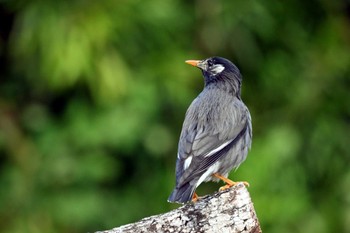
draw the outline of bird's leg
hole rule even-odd
[[[197,202],[199,197],[196,193],[194,193],[192,198],[192,202]]]
[[[218,173],[214,173],[213,176],[225,182],[227,184],[224,186],[220,187],[219,191],[222,191],[227,189],[235,185],[240,182],[235,182],[225,177],[224,177]],[[249,187],[249,183],[245,181],[242,181],[242,182],[245,186]]]

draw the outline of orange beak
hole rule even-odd
[[[191,65],[194,66],[198,67],[198,65],[200,61],[201,60],[188,60],[184,62],[186,62],[186,63]]]

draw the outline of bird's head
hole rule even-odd
[[[221,83],[226,86],[229,86],[226,84],[232,84],[235,91],[240,92],[241,80],[241,75],[239,69],[230,61],[224,58],[220,57],[212,57],[202,60],[187,60],[186,63],[199,68],[202,72],[205,79],[205,85],[207,86],[211,84],[217,85]]]

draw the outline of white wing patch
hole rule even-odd
[[[233,138],[232,140],[230,140],[224,143],[218,147],[214,149],[205,155],[205,157],[208,157],[212,155],[221,150],[234,140]]]
[[[197,182],[196,185],[197,188],[202,182],[207,180],[207,178],[211,176],[219,170],[220,164],[221,163],[217,162],[216,163],[209,167],[207,171],[201,175],[201,176]]]
[[[211,72],[215,75],[220,73],[226,68],[224,66],[220,64],[218,64],[214,65],[214,66],[211,70]]]
[[[185,159],[184,164],[184,170],[185,170],[190,166],[193,156],[189,156],[189,157]]]

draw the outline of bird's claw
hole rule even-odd
[[[219,191],[223,191],[227,189],[232,187],[233,186],[237,185],[238,183],[242,183],[247,187],[251,186],[250,185],[248,182],[244,181],[240,181],[236,182],[232,181],[232,182],[229,183],[231,184],[227,184],[219,188]]]
[[[219,188],[219,191],[223,191],[230,188],[231,187],[235,185],[227,185],[229,184],[225,185]]]
[[[225,177],[224,177],[218,173],[214,173],[213,176],[225,182],[226,184],[227,185],[223,186],[218,190],[221,191],[225,190],[231,187],[236,185],[238,183],[242,183],[247,187],[249,187],[249,183],[245,181],[240,181],[236,182],[229,179]]]
[[[198,201],[199,197],[196,193],[194,193],[192,198],[192,202],[194,202],[194,203]]]
[[[249,187],[251,185],[246,181],[240,181],[247,187]]]

